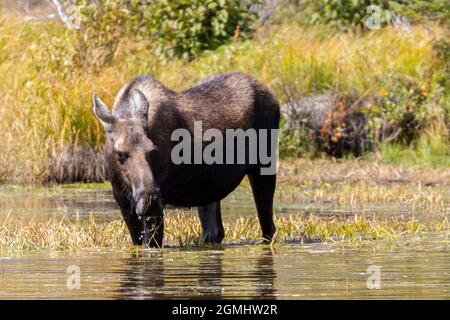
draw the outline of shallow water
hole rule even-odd
[[[120,217],[120,212],[113,198],[112,192],[108,184],[101,184],[84,189],[73,187],[63,187],[31,189],[23,190],[19,187],[7,186],[0,186],[0,219],[8,214],[20,214],[21,217],[37,219],[47,219],[51,217],[67,217],[71,219],[81,219],[91,216],[106,221]],[[277,214],[287,214],[301,212],[307,214],[313,214],[320,217],[337,216],[352,216],[356,213],[359,215],[396,216],[402,215],[407,217],[411,212],[411,206],[407,204],[391,204],[387,206],[377,203],[365,204],[364,208],[347,205],[336,205],[328,201],[317,202],[297,197],[298,190],[289,190],[277,191],[274,208]],[[245,182],[221,202],[222,215],[224,219],[242,216],[257,215],[254,205],[250,187]],[[174,209],[168,208],[168,214]],[[192,212],[196,212],[195,208],[191,208]]]
[[[64,251],[0,251],[0,299],[18,298],[109,299],[221,298],[330,299],[383,298],[392,299],[415,298],[446,298],[450,296],[450,247],[449,234],[430,234],[415,238],[401,238],[393,243],[377,241],[367,242],[358,245],[329,243],[301,244],[292,244],[274,247],[226,245],[206,248],[168,248],[153,251],[149,250],[139,252],[84,250],[76,252]],[[94,188],[79,189],[68,187],[31,190],[5,186],[0,188],[0,219],[8,214],[17,214],[35,219],[44,219],[67,216],[72,219],[83,219],[92,214],[102,220],[117,219],[120,215],[108,186],[101,185]],[[321,216],[338,215],[352,215],[356,212],[349,206],[335,206],[329,203],[314,203],[291,200],[287,196],[276,201],[278,214],[308,212]],[[254,215],[255,211],[249,188],[243,185],[223,202],[223,215],[225,219],[244,215]],[[410,209],[402,205],[384,206],[366,204],[363,210],[385,216],[406,214]],[[376,277],[369,284],[379,284],[381,288],[369,289],[367,282],[371,274]],[[358,214],[365,213],[359,209]]]
[[[378,298],[396,299],[407,298],[447,298],[450,294],[450,243],[440,234],[418,242],[410,240],[391,246],[384,243],[357,246],[329,244],[290,245],[273,249],[258,246],[220,247],[198,250],[185,250],[173,248],[135,253],[104,251],[59,252],[3,253],[0,263],[0,298],[20,298],[107,299],[125,298],[130,299],[206,298],[337,299]],[[380,266],[379,289],[369,289],[367,284],[370,274],[366,270],[371,266]],[[74,265],[80,272],[76,274],[67,273]]]

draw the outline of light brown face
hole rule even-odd
[[[107,139],[109,139],[108,143],[112,144],[115,157],[118,162],[118,165],[128,168],[134,160],[147,155],[156,149],[153,143],[146,135],[144,129],[140,124],[140,121],[133,119],[126,120],[120,119],[115,122],[107,132]]]
[[[123,184],[127,186],[132,192],[133,204],[137,214],[142,215],[149,215],[152,204],[160,200],[160,192],[153,175],[152,168],[152,156],[156,151],[156,147],[153,143],[147,136],[145,130],[145,119],[142,118],[147,112],[135,112],[131,118],[127,119],[123,119],[115,118],[98,98],[94,96],[94,112],[105,127],[107,140],[105,146],[109,159],[114,162],[114,174],[118,174]],[[145,102],[134,98],[133,103],[145,104]],[[133,107],[135,110],[142,106],[138,105]]]

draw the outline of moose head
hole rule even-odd
[[[161,208],[161,194],[153,173],[152,166],[152,162],[153,156],[157,151],[155,144],[148,138],[147,133],[148,114],[149,104],[147,99],[141,91],[137,89],[132,89],[121,103],[126,103],[129,105],[124,109],[130,111],[125,115],[117,116],[112,114],[105,104],[94,93],[93,100],[93,109],[96,116],[102,124],[106,132],[105,155],[109,166],[110,174],[122,183],[131,203],[132,203],[136,213],[140,216],[150,216],[154,207]]]

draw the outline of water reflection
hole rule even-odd
[[[0,187],[0,216],[8,214],[10,210],[24,218],[47,219],[50,217],[60,217],[64,216],[70,219],[82,219],[88,217],[92,214],[104,220],[110,220],[120,216],[120,212],[110,190],[81,190],[71,189],[67,190],[59,189],[52,191],[49,189],[41,192],[33,191],[29,192],[25,191],[20,193],[10,190],[6,187]]]
[[[215,251],[210,254],[204,256],[200,259],[198,273],[198,283],[196,289],[199,295],[214,299],[220,299],[222,292],[223,261],[224,251]]]
[[[164,252],[155,252],[151,253],[147,252],[137,256],[132,253],[128,259],[121,259],[122,270],[119,271],[122,276],[116,298],[141,299],[160,299],[165,297],[164,292],[160,289],[164,288],[165,283],[164,278]]]
[[[224,297],[236,296],[259,299],[273,299],[276,295],[275,283],[276,275],[274,268],[274,261],[273,252],[269,249],[264,248],[258,254],[254,256],[250,262],[246,259],[245,268],[238,264],[230,268],[224,267],[225,250],[201,250],[191,253],[182,251],[177,254],[171,253],[169,257],[164,257],[165,252],[142,252],[137,255],[132,253],[128,259],[121,259],[122,269],[118,272],[122,277],[121,284],[114,298],[141,299],[188,298],[195,298],[220,299]],[[192,255],[192,260],[185,258]],[[180,265],[185,263],[188,267]],[[240,286],[236,285],[241,282]]]
[[[265,248],[260,255],[256,258],[256,270],[254,271],[254,275],[256,279],[255,285],[256,289],[256,295],[253,297],[256,299],[273,299],[276,295],[275,283],[276,279],[276,273],[274,267],[274,251],[269,248]]]

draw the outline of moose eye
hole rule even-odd
[[[127,160],[129,158],[129,154],[126,152],[116,151],[115,153],[115,157],[117,161],[118,161],[122,164],[124,164]]]

